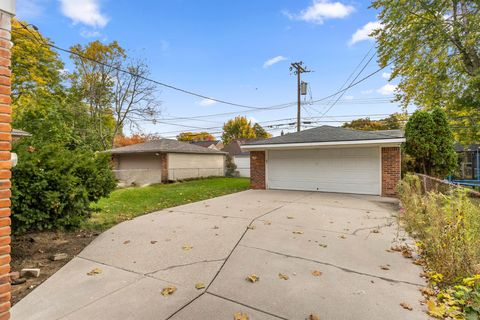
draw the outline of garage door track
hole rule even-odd
[[[396,204],[394,200],[371,196],[285,191],[255,191],[251,190],[152,213],[120,224],[102,234],[78,256],[16,305],[12,311],[12,319],[123,319],[192,319],[234,319],[234,313],[244,313],[250,319],[305,319],[314,314],[324,319],[426,319],[419,290],[426,283],[419,275],[422,269],[390,248],[409,240],[395,223]],[[177,289],[172,293],[161,295],[163,288]],[[259,278],[253,283],[245,278],[252,275]],[[412,306],[413,311],[403,308],[401,304]]]

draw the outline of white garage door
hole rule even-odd
[[[316,191],[350,193],[380,195],[380,151],[378,147],[366,147],[364,148],[342,148],[268,151],[267,162],[267,185],[269,189],[305,190]]]

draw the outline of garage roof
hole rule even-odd
[[[226,153],[213,149],[211,149],[171,139],[160,139],[156,140],[150,141],[144,143],[136,144],[112,149],[105,151],[112,154],[146,153],[154,152],[173,153],[181,153],[204,154],[224,154]]]
[[[366,131],[349,129],[324,125],[322,126],[302,131],[288,134],[268,139],[250,142],[245,145],[246,147],[251,146],[285,144],[308,143],[344,142],[348,142],[376,140],[394,140],[403,139],[404,136],[402,130]],[[372,141],[373,144],[376,141]]]

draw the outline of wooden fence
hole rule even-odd
[[[447,194],[456,189],[463,189],[468,190],[470,196],[476,198],[480,198],[480,192],[467,188],[461,186],[450,182],[445,180],[440,179],[426,175],[418,173],[414,174],[419,177],[420,181],[422,182],[422,186],[424,190],[424,192],[428,192],[433,191],[442,193]]]

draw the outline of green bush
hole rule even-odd
[[[90,204],[109,194],[116,187],[116,181],[110,169],[110,163],[108,155],[79,150],[68,150],[60,145],[50,145],[34,148],[23,143],[15,147],[19,160],[17,166],[13,168],[12,185],[12,224],[13,232],[20,233],[31,230],[60,229],[70,229],[79,226],[90,214]]]
[[[480,207],[468,197],[466,189],[456,189],[447,194],[435,192],[424,193],[419,178],[413,175],[406,175],[399,186],[399,194],[403,209],[400,219],[411,234],[420,240],[422,251],[428,270],[442,275],[445,283],[455,283],[460,279],[480,272]]]
[[[225,175],[228,177],[233,177],[235,176],[235,172],[237,168],[232,156],[231,155],[227,155],[226,158],[226,166],[225,164],[226,170]]]

